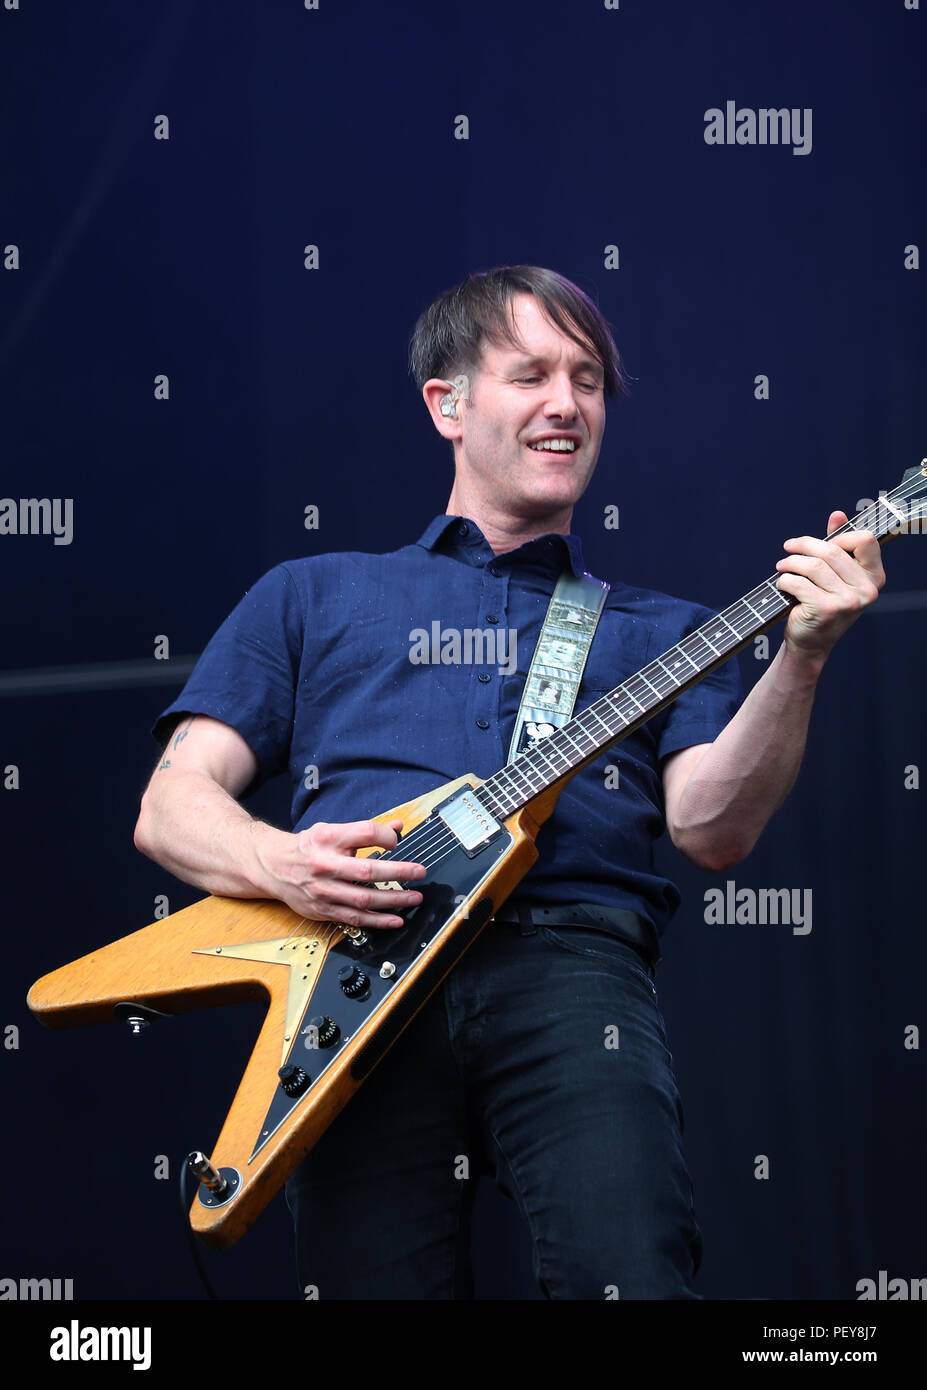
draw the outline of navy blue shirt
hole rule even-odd
[[[161,714],[152,731],[163,745],[182,712],[206,714],[235,728],[256,754],[259,771],[246,797],[268,778],[288,770],[292,787],[292,829],[301,830],[317,821],[346,822],[378,815],[469,771],[484,780],[504,766],[524,683],[557,577],[565,565],[584,573],[579,537],[542,535],[506,554],[495,555],[475,522],[440,513],[417,542],[383,555],[341,552],[283,562],[257,581],[211,639],[179,697]],[[572,778],[537,838],[540,857],[516,892],[542,904],[597,903],[636,911],[661,932],[679,903],[678,889],[653,868],[652,844],[665,830],[660,762],[681,748],[714,740],[743,698],[737,662],[731,660]],[[709,609],[655,592],[613,582],[591,647],[576,704],[577,713],[713,616]],[[451,632],[516,633],[511,655],[504,643],[444,654],[477,659],[422,661],[422,630],[431,637]]]

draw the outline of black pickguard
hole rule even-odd
[[[467,920],[450,933],[445,947],[436,950],[426,970],[397,1007],[384,1011],[380,1023],[372,1027],[370,1038],[351,1063],[351,1076],[358,1081],[363,1080],[491,916],[495,904],[487,897],[481,899],[477,887],[511,846],[514,838],[502,827],[477,851],[453,848],[434,867],[434,875],[411,885],[423,893],[423,902],[402,914],[406,927],[368,931],[366,943],[356,948],[346,937],[329,949],[294,1040],[287,1055],[287,1063],[300,1067],[312,1080],[300,1096],[290,1097],[279,1087],[273,1097],[252,1154],[252,1159],[295,1108],[312,1096],[318,1082],[345,1047],[404,978],[423,951],[472,894]],[[357,965],[369,979],[368,991],[363,998],[347,998],[338,979],[339,970],[347,964]],[[310,1044],[315,1042],[307,1020],[316,1016],[330,1017],[341,1031],[334,1045],[325,1049]],[[379,968],[389,961],[396,969],[390,978],[381,977]],[[392,855],[401,860],[401,842]]]

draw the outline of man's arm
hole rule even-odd
[[[870,532],[853,532],[828,542],[805,536],[785,543],[789,555],[778,563],[780,588],[800,601],[790,612],[780,653],[714,743],[692,746],[667,758],[663,772],[667,827],[675,846],[702,868],[720,872],[745,858],[792,787],[800,765],[818,678],[835,641],[877,596],[885,581],[879,544]],[[844,524],[848,517],[837,511],[829,519],[828,532]]]
[[[369,846],[394,849],[401,822],[392,822],[392,828],[368,821],[334,825],[319,823],[294,835],[253,818],[236,800],[253,780],[259,765],[253,750],[234,728],[203,715],[185,718],[172,733],[144,794],[134,838],[137,848],[181,879],[214,894],[244,898],[267,898],[282,901],[300,914],[362,927],[392,927],[405,925],[400,917],[391,915],[423,900],[416,890],[383,890],[356,886],[376,883],[384,873],[375,861],[354,858],[354,850]],[[424,877],[425,870],[420,864],[390,861],[390,877],[403,881]]]

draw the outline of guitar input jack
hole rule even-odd
[[[212,1208],[224,1205],[235,1196],[241,1182],[241,1175],[236,1169],[228,1167],[216,1170],[206,1156],[201,1151],[194,1151],[188,1155],[187,1162],[188,1168],[200,1181],[198,1196],[201,1205]]]

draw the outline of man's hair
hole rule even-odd
[[[560,330],[587,350],[591,348],[603,366],[605,397],[613,397],[628,390],[628,380],[609,325],[596,305],[579,287],[553,270],[532,266],[505,266],[471,274],[460,284],[440,294],[418,319],[410,344],[409,368],[419,389],[432,377],[445,378],[478,370],[483,343],[523,347],[516,334],[511,303],[517,294],[532,295],[540,304],[544,313]]]

